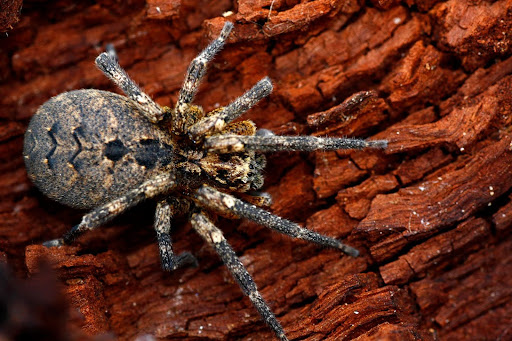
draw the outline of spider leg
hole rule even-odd
[[[189,65],[183,86],[180,91],[178,100],[176,104],[173,120],[173,129],[179,133],[183,132],[185,127],[187,109],[192,101],[199,87],[200,82],[206,72],[207,65],[222,48],[227,38],[233,27],[232,22],[226,22],[218,38],[211,42]]]
[[[154,177],[140,185],[140,186],[128,192],[124,195],[101,206],[84,215],[80,224],[76,225],[61,238],[48,241],[42,244],[48,247],[58,246],[70,243],[79,236],[86,231],[95,229],[108,221],[121,214],[145,200],[168,192],[174,189],[177,184],[174,174],[165,173]]]
[[[219,153],[223,153],[242,152],[251,150],[261,152],[296,151],[330,150],[347,149],[380,148],[387,148],[387,140],[368,140],[349,138],[320,137],[306,136],[277,136],[273,135],[259,136],[221,135],[211,136],[206,138],[204,146],[209,151]]]
[[[262,318],[270,327],[281,341],[287,341],[287,338],[282,327],[258,291],[254,281],[236,255],[236,254],[224,237],[221,231],[202,213],[194,213],[191,218],[191,222],[193,227],[214,249],[218,254],[232,275],[236,279],[244,294],[248,296],[260,314]]]
[[[228,105],[212,115],[204,118],[189,128],[188,132],[194,140],[195,139],[206,134],[213,134],[221,131],[227,124],[235,119],[255,105],[262,99],[268,96],[272,91],[273,87],[269,77],[265,77],[244,94]]]
[[[173,200],[170,204],[167,200],[162,200],[157,203],[155,215],[155,223],[154,227],[156,231],[162,268],[167,271],[173,271],[185,265],[193,265],[197,266],[197,260],[190,252],[184,252],[178,255],[173,254],[172,241],[170,236],[171,222],[171,218],[175,215],[177,202]]]
[[[112,45],[108,45],[107,52],[102,53],[96,58],[95,62],[98,68],[110,79],[131,99],[135,102],[141,111],[148,120],[153,123],[157,123],[163,119],[165,114],[165,110],[152,100],[149,95],[143,92],[137,85],[128,75],[124,69],[118,64],[117,55]]]
[[[360,254],[358,250],[345,244],[334,238],[328,237],[302,227],[297,224],[282,218],[255,206],[247,203],[231,195],[219,191],[209,186],[204,185],[196,191],[196,198],[201,206],[217,212],[228,212],[242,218],[245,218],[267,227],[283,234],[315,243],[324,246],[336,248],[351,256],[357,257]]]
[[[113,45],[114,44],[107,44],[105,48],[105,52],[114,60],[117,62],[119,62],[119,59],[116,51]]]

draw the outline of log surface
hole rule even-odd
[[[162,106],[175,104],[188,63],[218,33],[227,19],[236,25],[225,49],[214,59],[195,101],[208,111],[230,102],[266,75],[273,79],[275,92],[243,117],[282,135],[349,136],[390,140],[386,151],[280,153],[269,156],[265,189],[275,198],[271,211],[316,231],[342,239],[363,252],[357,259],[278,235],[249,222],[221,219],[219,224],[292,340],[512,340],[512,130],[512,1],[390,0],[235,1],[169,0],[76,2],[66,1],[25,1],[20,14],[20,1],[1,1],[0,31],[7,30],[0,38],[0,260],[0,269],[0,301],[7,309],[7,317],[0,321],[0,339],[31,335],[50,340],[133,340],[172,339],[195,340],[267,340],[273,336],[215,254],[182,218],[172,225],[175,251],[191,251],[199,259],[199,266],[166,273],[161,270],[152,221],[155,204],[145,203],[101,229],[84,235],[73,246],[45,249],[40,242],[58,237],[78,222],[83,213],[57,204],[42,196],[28,180],[21,155],[25,128],[38,106],[54,95],[71,89],[94,88],[120,92],[94,66],[93,60],[109,42],[116,46],[121,64],[138,84]]]

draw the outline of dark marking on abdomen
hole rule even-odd
[[[81,132],[81,127],[78,127],[74,129],[72,135],[77,145],[77,148],[75,152],[70,159],[69,162],[70,162],[76,170],[77,168],[75,164],[75,160],[76,158],[82,150],[82,145],[80,141],[78,136],[79,134],[82,135]]]
[[[50,150],[46,156],[46,158],[48,161],[48,166],[50,170],[54,170],[55,164],[52,158],[56,150],[58,145],[57,140],[55,136],[56,133],[58,133],[60,126],[59,122],[55,122],[48,131],[48,135],[49,135],[53,145],[52,146]]]
[[[167,165],[172,161],[173,151],[172,146],[162,143],[158,140],[154,139],[146,139],[144,140],[140,140],[135,150],[134,151],[135,155],[135,159],[138,164],[147,168],[148,169],[153,169],[158,162],[162,165]]]
[[[125,155],[129,152],[129,149],[124,146],[123,142],[118,139],[111,141],[106,144],[105,147],[104,155],[109,159],[115,162],[119,160]]]

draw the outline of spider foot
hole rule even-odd
[[[160,253],[162,269],[169,272],[176,270],[180,268],[188,266],[197,267],[198,263],[197,258],[188,252],[184,252],[180,254],[175,256],[175,255],[168,252],[163,253],[160,249]]]
[[[55,239],[46,241],[42,243],[42,245],[48,248],[52,247],[56,247],[65,245],[64,240],[61,238],[57,239]]]
[[[338,243],[340,244],[336,247],[340,250],[346,254],[351,256],[354,257],[358,257],[360,253],[358,250],[341,242]]]

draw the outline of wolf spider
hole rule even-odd
[[[218,38],[211,42],[190,64],[175,108],[163,107],[156,103],[135,84],[118,64],[115,50],[111,47],[97,57],[96,64],[128,97],[93,89],[72,91],[58,95],[41,106],[29,125],[25,139],[24,155],[29,176],[44,194],[62,203],[73,207],[92,209],[82,220],[61,238],[44,242],[49,247],[69,244],[84,232],[98,227],[146,199],[157,199],[155,226],[163,270],[171,271],[197,260],[188,252],[174,254],[170,236],[171,218],[179,214],[190,214],[191,225],[217,253],[264,320],[280,340],[288,340],[282,327],[258,291],[255,283],[219,229],[212,222],[212,216],[220,215],[232,218],[246,218],[283,234],[333,248],[355,257],[358,251],[336,239],[319,234],[268,212],[260,207],[268,207],[271,200],[269,194],[257,192],[263,186],[264,152],[380,148],[386,148],[387,141],[301,136],[277,136],[265,129],[257,130],[252,121],[231,122],[271,93],[273,86],[269,78],[265,77],[244,94],[228,105],[205,113],[202,108],[192,103],[208,64],[223,46],[234,25],[227,21]],[[100,124],[110,121],[111,127]],[[237,193],[248,202],[237,198]]]

